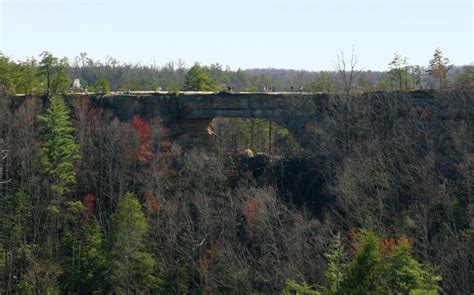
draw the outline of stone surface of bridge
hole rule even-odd
[[[320,112],[324,112],[324,107],[328,98],[325,94],[287,92],[257,93],[249,93],[243,92],[235,93],[221,92],[217,93],[209,92],[181,92],[177,94],[165,92],[128,92],[126,93],[111,93],[106,95],[90,94],[73,94],[77,95],[87,95],[97,106],[110,110],[121,120],[130,120],[135,114],[147,119],[159,117],[170,132],[171,137],[177,141],[188,146],[205,144],[210,142],[209,126],[214,118],[262,118],[276,123],[288,129],[293,136],[300,142],[307,122]]]
[[[173,140],[185,146],[207,145],[211,144],[209,129],[213,118],[262,118],[275,122],[288,130],[299,143],[304,146],[304,133],[308,122],[320,119],[326,114],[330,96],[326,94],[294,92],[251,93],[243,92],[236,93],[224,92],[181,92],[177,93],[163,92],[129,92],[125,93],[112,93],[104,95],[89,93],[75,94],[89,97],[93,103],[102,108],[110,110],[121,120],[130,120],[135,114],[147,119],[159,117],[168,129]],[[410,94],[414,100],[424,101],[428,98],[432,98],[432,94],[425,92],[412,92]]]

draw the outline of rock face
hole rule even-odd
[[[211,148],[213,144],[212,135],[209,128],[213,119],[218,117],[233,118],[263,118],[275,122],[289,130],[302,147],[306,146],[304,132],[309,122],[316,124],[328,116],[331,97],[326,94],[292,92],[282,93],[236,93],[222,92],[218,93],[206,92],[182,92],[178,94],[166,92],[133,92],[131,93],[114,93],[106,95],[92,94],[72,94],[88,97],[98,107],[110,110],[121,120],[129,120],[135,115],[139,115],[145,119],[160,118],[169,131],[171,138],[185,148],[200,146]],[[433,93],[421,91],[407,93],[382,93],[386,95],[390,95],[391,99],[409,98],[416,106],[430,105],[433,100]],[[379,93],[368,94],[376,97]]]
[[[145,119],[160,118],[165,126],[169,129],[172,139],[178,142],[183,146],[203,146],[210,148],[213,142],[211,138],[213,134],[209,130],[212,120],[219,117],[232,118],[263,118],[275,122],[288,129],[300,143],[304,143],[302,135],[308,121],[317,117],[318,113],[323,113],[327,104],[328,96],[323,94],[295,93],[215,93],[187,92],[176,94],[161,92],[141,93],[100,95],[92,94],[88,95],[96,106],[110,110],[121,120],[129,120],[135,115],[139,115]]]

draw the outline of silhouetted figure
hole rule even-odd
[[[293,92],[294,88],[293,86],[290,86],[290,92]]]

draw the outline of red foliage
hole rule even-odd
[[[134,129],[138,132],[141,141],[142,140],[149,140],[151,136],[151,129],[149,124],[139,116],[134,116],[132,120],[132,125]]]
[[[154,194],[149,192],[145,192],[144,195],[145,200],[147,205],[147,210],[148,208],[149,213],[154,214],[158,212],[160,208],[160,206],[159,202]]]
[[[170,148],[171,150],[172,144],[170,140],[162,140],[160,143],[160,148],[165,151],[168,151]]]
[[[413,242],[410,238],[405,235],[401,235],[399,239],[398,238],[398,243],[401,244],[406,244],[411,246],[412,247],[414,243]]]
[[[352,226],[347,230],[346,235],[349,242],[348,250],[351,255],[355,253],[356,251],[355,243],[356,241],[357,235],[359,232],[358,228],[354,226]]]
[[[403,245],[407,245],[411,247],[413,246],[413,242],[410,238],[405,235],[401,235],[398,239],[394,238],[384,238],[386,239],[379,238],[379,248],[383,254],[387,256],[391,255],[397,246]],[[347,230],[346,235],[349,242],[348,251],[352,254],[356,253],[356,246],[357,236],[359,232],[358,228],[352,227]]]
[[[96,207],[95,205],[96,197],[94,194],[90,193],[88,194],[87,194],[84,200],[84,205],[86,206],[87,210],[87,211],[91,213],[95,211]]]
[[[137,157],[139,161],[144,162],[148,162],[151,158],[153,156],[151,138],[151,129],[149,124],[139,116],[134,116],[132,120],[132,125],[133,129],[137,132],[139,140],[139,146],[136,152]]]
[[[351,242],[355,241],[356,237],[358,233],[359,232],[357,227],[351,226],[353,227],[351,227],[347,230],[346,234],[350,242],[351,240]]]
[[[380,246],[381,250],[385,253],[392,253],[395,248],[397,244],[397,241],[393,238],[388,238],[386,239],[381,239],[380,242]]]

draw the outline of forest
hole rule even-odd
[[[186,66],[183,62],[171,62],[163,66],[123,64],[112,58],[97,62],[82,54],[72,61],[43,52],[38,60],[14,61],[4,54],[0,58],[0,294],[472,294],[474,290],[474,72],[473,66],[453,67],[437,48],[427,66],[409,65],[404,57],[396,53],[386,72],[359,71],[356,57],[339,54],[334,71],[317,72],[270,69],[233,70],[218,64]],[[109,112],[94,105],[86,96],[68,94],[94,92],[104,96],[113,91],[127,93],[142,90],[178,92],[187,90],[224,91],[262,92],[266,91],[315,92],[327,94],[329,100],[325,117],[304,130],[308,146],[301,147],[282,126],[262,119],[238,119],[216,118],[213,123],[216,150],[212,152],[201,149],[184,150],[172,140],[160,119],[146,120],[138,115],[129,121],[120,121]],[[299,105],[295,100],[294,117],[314,110],[314,105]],[[412,93],[420,93],[422,102],[415,105]]]

